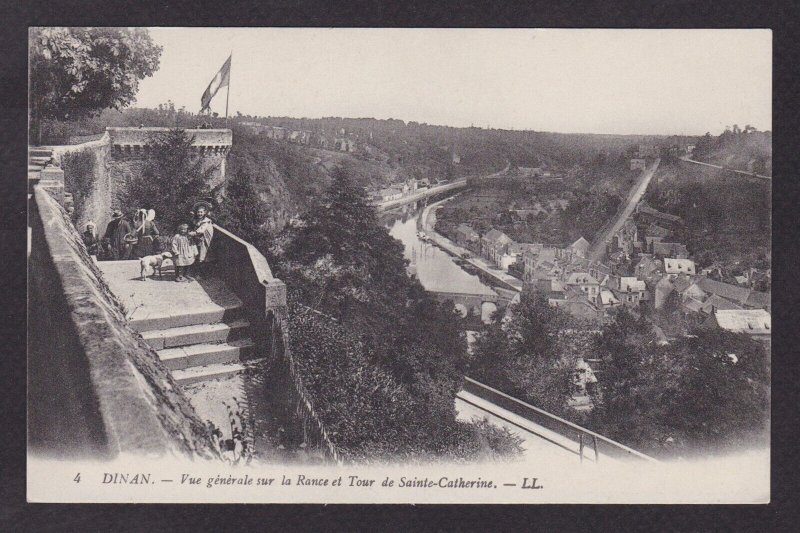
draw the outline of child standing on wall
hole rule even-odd
[[[172,238],[172,246],[173,260],[175,267],[175,282],[189,281],[187,274],[187,268],[194,263],[197,252],[196,246],[193,245],[188,234],[188,224],[181,224],[178,229],[178,233]]]

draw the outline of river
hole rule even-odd
[[[381,216],[381,220],[392,236],[402,242],[404,246],[404,257],[410,261],[410,271],[416,275],[425,289],[430,291],[478,294],[494,294],[491,288],[481,282],[478,276],[469,274],[453,262],[453,258],[448,254],[429,242],[424,241],[417,236],[418,226],[418,218],[424,206],[416,204],[409,204],[402,207],[388,211]]]

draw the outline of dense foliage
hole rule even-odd
[[[94,153],[90,151],[80,151],[76,152],[69,152],[64,155],[61,164],[64,172],[65,190],[69,191],[73,197],[75,212],[75,220],[79,220],[83,212],[84,205],[86,200],[91,193],[95,178],[96,166],[96,158]]]
[[[582,236],[591,241],[604,224],[615,214],[621,203],[619,196],[602,191],[591,191],[559,183],[559,188],[551,193],[546,186],[523,187],[518,180],[510,180],[505,184],[492,184],[466,191],[447,204],[437,214],[437,230],[453,239],[456,239],[455,230],[459,224],[466,223],[482,234],[493,228],[500,230],[517,242],[543,244],[561,247],[567,246]]]
[[[570,322],[569,316],[559,309],[550,306],[540,292],[522,292],[519,302],[511,305],[505,319],[492,324],[478,340],[475,346],[475,360],[470,369],[470,375],[480,381],[555,414],[565,414],[567,401],[572,393],[576,351],[571,349],[570,336],[563,333]]]
[[[699,138],[692,154],[693,159],[723,166],[734,169],[770,176],[772,172],[772,132],[757,131],[754,127],[747,125],[742,129],[735,124],[731,127],[726,127],[725,131],[718,136],[712,136],[709,132]]]
[[[158,69],[161,47],[154,44],[146,29],[108,28],[32,28],[29,33],[30,75],[30,102],[31,118],[34,135],[38,135],[38,127],[42,119],[72,119],[107,108],[121,108],[133,102],[141,79],[150,76]]]
[[[305,319],[295,316],[291,332],[294,353],[309,377],[309,387],[335,432],[334,440],[352,451],[376,457],[430,455],[464,457],[470,444],[464,440],[477,431],[456,423],[454,397],[460,388],[468,363],[464,333],[459,330],[452,305],[440,304],[429,296],[416,279],[407,276],[401,245],[377,221],[373,209],[366,204],[362,190],[352,184],[345,171],[335,170],[331,187],[318,207],[301,216],[301,224],[286,231],[274,252],[278,274],[288,283],[293,301],[321,312],[337,322],[321,323],[316,313]]]
[[[362,461],[391,460],[396,461],[433,459],[468,460],[498,456],[512,456],[519,452],[519,440],[511,436],[507,431],[485,423],[472,424],[456,421],[453,415],[453,398],[455,391],[450,387],[437,387],[435,378],[418,376],[418,384],[410,387],[397,379],[389,365],[378,363],[382,358],[363,336],[329,317],[296,304],[290,311],[290,331],[292,338],[292,350],[304,383],[315,402],[315,407],[331,439],[349,458]]]
[[[745,335],[702,329],[665,345],[657,343],[649,320],[621,308],[599,334],[579,330],[557,308],[551,308],[543,297],[534,293],[523,293],[520,302],[512,306],[506,320],[493,326],[478,340],[470,375],[487,384],[548,411],[590,427],[601,434],[647,453],[669,456],[688,455],[712,448],[720,450],[758,441],[766,436],[769,422],[770,358],[762,345]],[[575,363],[578,357],[597,359],[601,362],[592,366],[600,370],[596,387],[589,389],[594,406],[593,411],[580,413],[568,407],[568,400],[574,392]]]
[[[602,374],[594,400],[595,406],[590,422],[597,431],[631,446],[652,453],[689,453],[711,447],[719,449],[738,446],[755,438],[764,438],[769,419],[769,357],[762,345],[743,334],[734,334],[718,330],[698,330],[691,336],[681,338],[667,345],[655,344],[648,322],[623,310],[604,328],[597,345],[598,355],[602,362]]]
[[[681,216],[685,222],[672,239],[684,243],[700,266],[706,266],[718,260],[735,273],[739,273],[747,267],[769,268],[771,225],[771,188],[769,183],[757,182],[739,177],[723,176],[718,170],[684,164],[667,164],[660,167],[645,196],[648,203],[659,210]]]
[[[190,219],[192,205],[199,200],[213,199],[217,193],[209,185],[214,168],[207,166],[192,145],[194,139],[183,130],[179,129],[172,129],[165,132],[155,134],[140,173],[131,176],[121,194],[121,206],[129,212],[141,208],[155,210],[163,233],[175,231],[178,225]]]

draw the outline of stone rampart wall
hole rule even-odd
[[[67,186],[66,191],[82,198],[76,207],[75,226],[82,229],[90,219],[96,223],[101,236],[110,220],[111,208],[118,207],[134,210],[137,206],[122,206],[118,202],[125,185],[132,177],[140,175],[146,156],[147,146],[158,133],[167,132],[169,128],[108,128],[102,137],[85,143],[53,147],[53,154],[68,175],[72,170],[68,167],[71,154],[88,153],[95,157],[90,176],[67,176],[67,182],[79,182],[87,190],[73,191]],[[213,168],[210,185],[214,187],[223,183],[226,175],[226,158],[232,144],[232,131],[225,129],[193,129],[185,131],[194,137],[194,144],[203,160],[205,169]],[[81,169],[82,174],[88,170]]]

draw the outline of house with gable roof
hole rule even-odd
[[[492,229],[481,237],[481,254],[499,266],[502,265],[504,256],[508,255],[510,246],[514,241],[504,233],[496,229]]]
[[[612,283],[612,291],[619,301],[626,306],[633,307],[637,306],[646,299],[647,289],[645,282],[634,277],[625,276],[614,279],[616,283]]]
[[[665,242],[661,242],[653,242],[652,249],[653,254],[657,257],[663,258],[670,257],[668,258],[686,259],[690,256],[687,248],[683,243]]]
[[[585,258],[591,245],[582,235],[581,237],[571,244],[568,248],[574,255],[581,258]]]
[[[585,294],[589,301],[596,304],[600,290],[600,286],[599,281],[592,276],[587,272],[573,272],[567,276],[567,278],[564,284],[567,287],[575,287]]]

